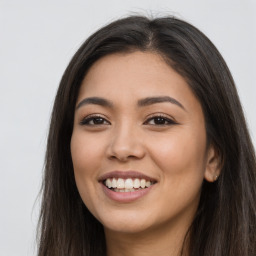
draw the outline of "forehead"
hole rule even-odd
[[[93,64],[87,73],[82,83],[79,94],[78,101],[85,97],[92,97],[96,96],[105,97],[115,97],[118,95],[119,100],[125,100],[131,96],[130,100],[134,98],[140,98],[165,95],[171,97],[175,96],[177,100],[183,100],[186,96],[186,102],[194,104],[195,98],[190,88],[185,79],[167,64],[160,55],[154,53],[137,51],[132,53],[119,54],[113,54],[103,57]]]

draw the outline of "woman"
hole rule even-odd
[[[172,17],[153,19],[135,16],[119,20],[97,31],[79,49],[65,71],[57,93],[53,110],[47,148],[41,217],[39,255],[162,255],[253,256],[256,251],[256,170],[255,155],[233,79],[222,57],[207,37],[190,24]]]

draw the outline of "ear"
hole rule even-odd
[[[215,149],[213,145],[210,145],[208,149],[206,163],[206,167],[204,177],[208,182],[215,182],[218,178],[220,174],[221,170],[221,158],[219,152]]]

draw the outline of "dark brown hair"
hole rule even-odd
[[[81,83],[86,73],[93,63],[102,57],[113,53],[138,51],[150,51],[160,54],[166,62],[186,79],[194,94],[200,102],[204,112],[208,143],[214,145],[222,160],[222,168],[220,176],[217,182],[211,183],[204,181],[198,210],[194,220],[187,234],[187,239],[191,256],[254,256],[256,251],[256,165],[255,154],[246,125],[245,119],[236,89],[230,72],[219,52],[206,36],[193,26],[176,18],[170,17],[151,19],[139,16],[134,16],[118,20],[104,27],[89,37],[76,53],[69,64],[61,80],[54,104],[49,132],[45,164],[45,171],[42,189],[42,202],[39,226],[39,256],[53,255],[58,256],[94,256],[105,255],[105,241],[103,227],[91,214],[81,200],[75,183],[70,148],[70,142],[72,133],[75,105]]]

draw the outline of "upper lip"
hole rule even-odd
[[[156,179],[155,179],[144,174],[136,171],[132,171],[130,170],[126,171],[122,171],[116,170],[117,171],[113,171],[106,173],[99,177],[99,182],[102,182],[109,178],[124,178],[122,179],[133,178],[144,179],[148,181],[151,181],[156,182]]]

